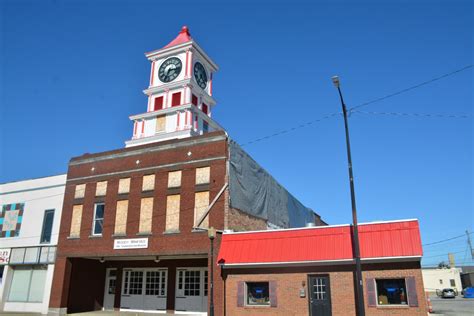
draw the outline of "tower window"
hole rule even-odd
[[[192,97],[192,101],[191,101],[193,105],[197,106],[198,104],[198,97],[193,94]]]
[[[209,129],[208,122],[204,121],[203,122],[203,132],[206,133],[210,130]]]
[[[202,111],[206,114],[208,114],[208,106],[207,105],[203,103],[202,106]]]
[[[154,104],[154,111],[160,110],[163,109],[163,96],[161,96],[156,98],[155,97]]]
[[[177,106],[181,104],[181,92],[177,92],[179,93],[174,93],[172,96],[172,102],[171,106]]]

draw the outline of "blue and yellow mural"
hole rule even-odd
[[[23,217],[24,207],[24,203],[15,203],[13,204],[7,204],[2,206],[0,217],[0,238],[7,237],[15,237],[19,236],[20,232],[21,225]]]

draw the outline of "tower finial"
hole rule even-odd
[[[184,26],[183,26],[180,32],[181,33],[187,33],[185,34],[190,35],[189,29],[186,25]]]

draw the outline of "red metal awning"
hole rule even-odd
[[[334,262],[353,262],[353,250],[351,238],[351,225],[341,225],[339,226],[324,226],[307,228],[275,230],[252,232],[223,233],[219,254],[217,259],[219,263],[225,266],[235,266],[277,264],[283,265]],[[418,220],[404,220],[403,221],[383,222],[359,224],[359,236],[361,251],[361,259],[366,260],[398,260],[418,258],[422,257],[422,248]]]

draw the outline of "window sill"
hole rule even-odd
[[[127,235],[125,234],[112,234],[112,238],[116,238],[127,237]]]
[[[190,232],[195,233],[206,233],[207,235],[208,229],[209,228],[203,228],[201,229],[192,229],[192,231]]]
[[[173,235],[178,234],[181,232],[178,230],[175,230],[171,231],[166,231],[162,233],[165,235]]]
[[[243,307],[247,309],[262,309],[271,308],[271,305],[244,305]]]
[[[104,236],[100,235],[90,235],[89,238],[92,239],[97,238],[101,238]]]
[[[152,236],[152,233],[150,232],[140,232],[135,235],[139,236]]]
[[[80,239],[80,237],[78,236],[69,236],[68,235],[67,240],[71,240]]]
[[[392,309],[390,308],[396,309],[400,309],[409,308],[411,307],[407,304],[394,304],[390,305],[389,304],[385,305],[379,305],[375,306],[378,308],[385,309]]]

